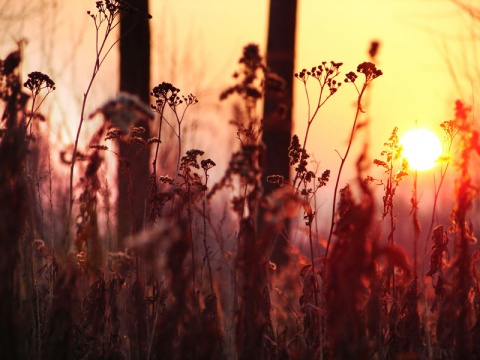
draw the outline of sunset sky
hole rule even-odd
[[[469,102],[472,95],[464,87],[462,95],[455,86],[447,64],[447,60],[455,63],[462,58],[463,45],[468,44],[471,29],[466,17],[449,1],[424,1],[420,0],[400,1],[333,1],[305,0],[299,2],[296,61],[297,71],[331,60],[344,62],[343,72],[354,70],[358,64],[368,59],[366,52],[371,40],[378,40],[382,43],[378,59],[378,67],[383,70],[384,76],[374,83],[369,114],[372,120],[372,133],[380,140],[385,139],[396,124],[401,131],[414,126],[417,120],[420,126],[434,126],[450,117],[452,104],[455,99],[464,95]],[[247,11],[245,18],[235,16],[240,7],[228,5],[234,2],[206,2],[200,1],[188,6],[190,10],[182,13],[186,26],[199,27],[199,38],[207,45],[202,52],[214,55],[218,70],[228,68],[228,64],[234,64],[239,52],[240,45],[250,41],[258,43],[265,49],[268,1],[247,1],[243,9]],[[351,104],[355,96],[353,88],[343,87],[337,98],[332,99],[320,116],[316,129],[319,137],[324,133],[342,134],[350,127],[352,116]],[[304,122],[305,102],[301,86],[296,86],[295,117],[296,126],[301,129]],[[325,152],[339,145],[338,138],[327,136],[322,142]],[[465,69],[458,68],[454,76],[463,77]],[[200,26],[204,16],[215,20]],[[238,33],[232,29],[239,29]]]
[[[438,124],[452,118],[453,103],[458,98],[473,104],[477,87],[467,78],[479,70],[475,65],[477,51],[472,39],[479,35],[479,22],[475,23],[450,0],[298,0],[296,59],[296,71],[317,65],[323,61],[343,62],[342,73],[354,70],[359,63],[368,60],[367,51],[371,40],[381,41],[377,65],[385,74],[373,82],[367,111],[371,127],[355,139],[356,151],[368,141],[372,158],[378,155],[394,126],[398,126],[400,134],[416,126],[429,128],[441,135]],[[266,48],[269,0],[163,0],[151,1],[152,61],[152,87],[163,81],[171,82],[186,94],[195,93],[202,104],[190,113],[205,131],[201,138],[193,138],[191,147],[202,147],[207,153],[216,151],[220,145],[230,150],[235,131],[229,124],[229,105],[218,102],[218,94],[233,82],[232,77],[244,44],[257,43],[264,52]],[[59,138],[71,138],[77,125],[81,98],[92,69],[94,29],[86,11],[95,9],[95,1],[77,0],[64,1],[50,0],[16,2],[8,0],[1,19],[6,25],[0,34],[2,55],[16,48],[14,42],[24,36],[28,41],[23,69],[25,73],[36,70],[49,74],[56,83],[58,90],[48,105],[52,114],[51,132]],[[336,150],[343,154],[353,119],[356,94],[353,88],[345,84],[320,113],[313,127],[313,135],[308,144],[309,150],[320,163],[320,169],[330,168],[335,176],[339,163]],[[118,56],[115,48],[101,70],[87,107],[91,111],[116,93],[118,84],[116,75]],[[299,82],[295,82],[294,120],[296,132],[302,137],[304,132],[306,108],[305,96]],[[351,154],[350,165],[355,162],[356,152]],[[228,151],[217,155],[225,157]]]
[[[341,183],[347,182],[354,173],[353,166],[360,150],[367,141],[371,158],[379,157],[383,144],[397,125],[400,135],[417,126],[429,128],[441,136],[440,122],[452,119],[454,102],[458,97],[469,103],[473,102],[475,87],[467,81],[474,71],[476,49],[471,40],[480,27],[449,0],[371,0],[367,1],[349,0],[299,0],[297,19],[296,71],[317,65],[323,61],[343,62],[343,73],[354,70],[359,63],[368,60],[367,51],[372,40],[382,42],[376,65],[385,73],[373,82],[367,114],[370,120],[369,130],[358,134]],[[189,67],[203,83],[203,89],[211,90],[232,83],[231,75],[235,69],[243,45],[251,42],[259,44],[262,50],[266,48],[268,1],[185,1],[168,1],[152,9],[152,15],[159,15],[162,30],[183,35],[187,59],[195,59]],[[356,91],[345,84],[337,94],[328,101],[313,125],[313,135],[308,142],[308,149],[320,164],[320,171],[329,168],[335,177],[340,162],[336,150],[343,155],[353,119]],[[301,83],[296,80],[294,110],[295,131],[302,138],[306,124],[306,99]],[[434,174],[438,168],[420,175],[419,191],[424,205],[430,201]],[[329,210],[334,181],[319,196],[320,212]],[[412,183],[403,184],[407,211]],[[189,78],[179,78],[180,88],[189,89]],[[372,167],[371,175],[381,175],[381,171]],[[182,54],[182,40],[176,46]],[[231,135],[231,127],[224,130]],[[154,67],[154,71],[163,71]]]

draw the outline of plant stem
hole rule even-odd
[[[116,14],[112,14],[106,18],[102,18],[100,13],[100,18],[94,18],[95,28],[96,28],[95,45],[95,49],[96,57],[91,77],[86,90],[84,94],[81,108],[80,119],[75,138],[74,147],[71,161],[69,181],[69,205],[66,229],[66,237],[64,243],[64,248],[66,252],[70,241],[70,225],[73,208],[74,199],[73,190],[73,180],[76,161],[78,154],[78,144],[81,131],[85,116],[85,111],[87,99],[92,86],[97,74],[98,74],[101,65],[112,48],[121,39],[118,39],[108,48],[102,58],[102,54],[105,48],[106,42],[111,32],[120,22],[114,23]],[[99,30],[103,21],[107,21],[103,39],[99,44]]]
[[[163,115],[165,106],[165,102],[164,102],[161,109],[160,116],[159,126],[158,135],[158,141],[156,145],[154,159],[152,164],[153,168],[153,173],[156,183],[156,166],[158,157],[160,142],[161,144],[161,135],[163,120]]]
[[[417,249],[418,241],[420,233],[420,225],[418,219],[418,210],[417,187],[417,181],[418,173],[415,169],[414,176],[414,184],[412,204],[413,219],[414,235],[414,243],[413,256],[414,266],[413,270],[414,280],[414,294],[417,294],[418,283],[417,280]],[[416,300],[416,295],[415,298]]]
[[[351,148],[353,141],[357,124],[358,119],[362,110],[361,102],[364,92],[368,86],[368,82],[365,82],[358,96],[355,118],[353,123],[347,148],[344,157],[340,156],[341,160],[339,169],[336,180],[333,197],[333,201],[330,228],[327,243],[324,261],[326,265],[328,255],[334,228],[335,224],[336,202],[339,184],[343,168]]]
[[[306,95],[307,101],[307,107],[308,111],[307,116],[308,120],[302,148],[305,151],[306,147],[309,134],[310,128],[320,109],[325,103],[332,95],[327,96],[322,102],[323,93],[326,83],[321,83],[320,79],[318,79],[320,86],[320,91],[318,99],[317,106],[312,116],[310,116],[311,110],[309,93],[306,87],[306,82],[304,82],[304,87]],[[293,188],[298,190],[300,183],[296,187],[296,183],[300,176],[300,172],[298,170],[292,183],[293,184]],[[305,159],[306,152],[302,152],[300,160],[300,165]]]
[[[440,181],[437,188],[436,186],[435,189],[433,205],[433,206],[431,219],[425,242],[425,254],[427,251],[429,241],[433,228],[435,222],[435,218],[437,214],[437,208],[438,200],[440,192],[442,186],[450,163],[448,162],[445,167],[445,169],[442,169],[440,177]]]
[[[203,240],[207,265],[209,274],[209,279],[211,291],[212,294],[214,294],[212,273],[210,261],[208,248],[206,238],[207,227],[206,212],[206,191],[204,191],[204,195],[202,200],[202,204],[203,226]],[[207,170],[205,170],[205,185],[204,183],[205,189],[207,189],[208,177]]]
[[[85,109],[87,98],[92,85],[98,71],[98,62],[96,62],[94,68],[92,76],[83,97],[80,119],[76,134],[72,156],[70,169],[69,184],[69,208],[67,222],[67,229],[66,227],[67,234],[64,245],[66,251],[69,244],[70,232],[70,224],[72,213],[74,200],[73,191],[73,183],[74,171],[78,150],[77,152],[80,134],[84,119]]]

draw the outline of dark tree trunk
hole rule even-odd
[[[266,195],[271,192],[278,186],[266,183],[266,175],[282,175],[285,180],[289,179],[290,168],[288,154],[288,148],[290,144],[292,125],[292,105],[295,44],[297,0],[270,0],[270,9],[267,52],[267,65],[269,69],[282,77],[285,81],[285,90],[282,96],[277,92],[267,92],[265,96],[263,141],[267,148],[266,153],[265,170],[263,182]],[[285,252],[286,248],[284,240],[280,237],[274,249],[272,260],[280,265],[287,260]]]
[[[137,15],[127,14],[121,18],[120,63],[120,90],[139,96],[142,101],[149,105],[150,79],[150,30],[146,15],[148,11],[148,0],[128,0],[129,4],[138,10]],[[146,211],[146,204],[148,197],[149,165],[149,150],[135,144],[127,145],[123,143],[120,147],[120,156],[126,161],[119,165],[118,180],[119,193],[117,210],[119,249],[123,249],[125,237],[142,229]],[[144,139],[149,139],[149,127],[148,120],[141,120],[134,124],[145,128]]]
[[[132,234],[139,232],[143,227],[148,199],[149,169],[150,152],[148,148],[135,144],[121,144],[119,149],[122,160],[119,165],[118,184],[119,189],[117,218],[118,224],[118,248],[123,250],[125,246],[125,238]],[[120,90],[137,95],[146,104],[150,103],[149,95],[150,91],[150,30],[147,18],[148,10],[148,0],[127,0],[129,4],[138,10],[137,14],[127,14],[121,18],[120,65]],[[128,305],[131,310],[130,315],[135,326],[128,328],[130,340],[130,357],[134,360],[145,359],[147,352],[147,333],[146,320],[147,316],[143,297],[134,296],[129,298]],[[139,278],[137,268],[137,277],[130,291],[135,294],[141,295],[144,288],[145,279]],[[148,120],[136,120],[135,126],[146,128],[143,134],[144,141],[149,138],[149,125]],[[139,252],[138,257],[144,256]]]

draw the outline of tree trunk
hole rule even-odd
[[[267,65],[269,69],[282,77],[285,81],[284,95],[279,96],[278,92],[273,93],[267,92],[265,97],[263,141],[267,148],[266,152],[265,171],[263,179],[265,194],[271,193],[277,186],[266,182],[266,175],[282,175],[285,180],[289,179],[290,168],[289,164],[288,149],[290,142],[292,129],[293,81],[295,44],[297,0],[270,0],[270,8],[267,53]],[[271,259],[279,265],[287,261],[286,244],[282,237],[278,238]]]
[[[118,248],[122,250],[124,246],[124,238],[141,230],[144,223],[146,205],[148,198],[149,166],[150,151],[135,144],[120,144],[120,155],[124,161],[119,165],[118,178],[118,188],[119,192],[117,213],[118,229],[117,227]],[[137,14],[127,14],[121,18],[120,30],[121,34],[120,47],[120,90],[139,96],[142,101],[149,105],[150,79],[150,33],[149,24],[146,18],[148,11],[148,0],[128,0],[129,4],[138,10]],[[149,127],[148,120],[141,120],[134,124],[145,128],[144,139],[149,139]]]

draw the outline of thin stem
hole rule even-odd
[[[317,291],[318,289],[316,275],[317,277],[316,269],[314,261],[313,242],[312,235],[312,229],[311,222],[308,227],[309,229],[309,239],[311,255],[312,271],[313,275],[314,287],[314,299],[316,308],[318,309],[319,307],[317,295]]]
[[[97,64],[96,62],[92,75],[92,76],[83,97],[80,119],[76,134],[72,156],[70,169],[69,186],[69,208],[67,222],[67,234],[64,245],[66,251],[68,246],[70,235],[70,224],[73,208],[74,197],[73,196],[73,183],[74,171],[78,150],[77,152],[80,134],[84,119],[85,110],[87,98],[92,85],[98,71]]]
[[[366,81],[363,86],[358,96],[356,112],[347,148],[344,157],[340,156],[341,160],[339,170],[337,176],[334,190],[332,210],[330,228],[329,233],[324,260],[326,265],[327,259],[332,237],[335,224],[336,202],[339,184],[343,168],[349,153],[352,145],[358,119],[362,110],[361,102],[363,94],[366,89],[368,85],[368,81]]]
[[[175,178],[177,178],[179,170],[181,158],[182,149],[181,138],[181,122],[177,122],[178,126],[178,134],[177,138],[178,142],[178,155],[176,169]]]
[[[320,92],[318,98],[317,106],[312,116],[310,116],[311,111],[310,100],[308,91],[306,87],[306,81],[303,82],[306,95],[307,99],[308,111],[307,115],[308,119],[307,122],[307,126],[302,147],[305,151],[309,134],[310,128],[320,109],[325,103],[333,94],[332,93],[322,100],[323,94],[324,89],[326,85],[326,77],[324,82],[322,83],[320,78],[317,79],[320,85]],[[292,183],[294,189],[298,190],[301,183],[297,183],[301,172],[297,172],[294,179]],[[302,152],[300,162],[301,164],[305,159],[305,152]]]
[[[441,170],[440,181],[437,188],[436,186],[435,189],[433,205],[433,206],[431,219],[425,242],[425,247],[424,251],[426,254],[427,250],[429,241],[433,228],[435,222],[435,218],[437,214],[437,208],[438,200],[440,192],[442,186],[450,163],[448,162],[445,167],[446,168]]]
[[[420,233],[420,227],[418,219],[418,210],[417,187],[417,181],[418,173],[415,169],[414,176],[414,184],[413,193],[412,206],[413,216],[414,238],[414,245],[413,254],[414,266],[413,270],[414,276],[414,294],[416,294],[418,285],[417,284],[417,249],[418,241]],[[416,295],[415,298],[416,300]]]
[[[158,142],[157,142],[154,154],[154,158],[152,162],[152,178],[153,184],[151,189],[153,190],[151,195],[152,197],[157,190],[157,162],[158,158],[159,148],[161,141],[161,135],[163,120],[163,114],[165,106],[165,102],[164,102],[159,113],[160,114],[159,121],[158,138]]]
[[[93,17],[96,30],[95,41],[95,46],[96,56],[91,77],[86,90],[83,96],[82,106],[81,108],[80,119],[75,138],[70,168],[69,185],[69,206],[66,230],[66,236],[64,244],[65,250],[69,243],[70,237],[70,225],[73,208],[74,199],[73,190],[73,183],[74,171],[78,153],[78,145],[79,139],[85,116],[85,112],[87,99],[92,86],[97,74],[98,74],[101,65],[112,48],[121,38],[117,39],[102,57],[102,52],[105,46],[107,40],[111,32],[118,24],[118,21],[112,28],[112,24],[117,14],[104,18],[99,13],[99,18]],[[101,26],[104,21],[107,21],[107,23],[102,41],[99,44],[99,31]],[[97,19],[99,19],[98,24]]]
[[[48,198],[49,202],[50,220],[50,225],[51,229],[50,230],[51,234],[50,243],[51,248],[54,249],[55,239],[54,216],[53,195],[53,171],[51,163],[50,150],[48,153],[48,167],[49,187]],[[54,288],[50,287],[51,291]]]
[[[32,102],[30,115],[28,120],[25,126],[26,130],[28,128],[33,118],[34,112],[34,107],[36,99],[36,96],[33,96],[32,98]]]
[[[211,291],[212,294],[214,294],[213,284],[213,280],[211,267],[209,255],[209,250],[207,244],[206,238],[207,230],[206,209],[206,191],[204,191],[204,195],[202,200],[202,204],[203,226],[203,240],[207,265],[209,274],[209,279]],[[208,177],[209,177],[206,169],[204,169],[205,177],[205,189],[207,189]]]
[[[393,186],[393,164],[394,156],[391,156],[389,172],[389,177],[386,190],[387,194],[391,197],[389,207],[388,207],[390,222],[390,232],[388,238],[388,243],[392,248],[395,244],[394,237],[394,233],[396,228],[395,223],[395,218],[393,210],[394,209]],[[390,275],[392,279],[392,296],[394,300],[397,300],[396,292],[395,271],[395,267],[393,263],[389,265],[389,269]]]
[[[190,194],[191,196],[189,180],[186,180],[187,192],[187,210],[189,226],[189,232],[191,251],[192,273],[193,290],[194,296],[196,293],[196,276],[195,271],[196,267],[195,262],[195,253],[193,237],[193,233],[192,224],[193,220],[192,216],[191,203]]]

